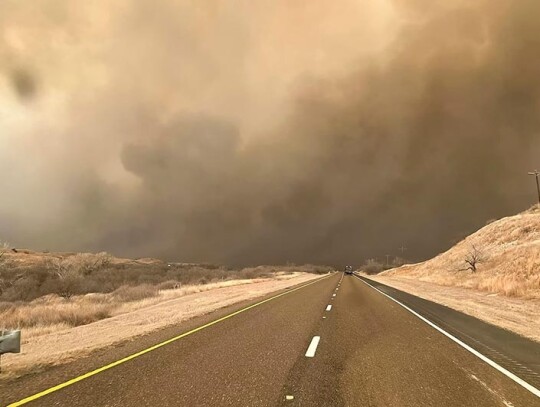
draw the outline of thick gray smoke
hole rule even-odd
[[[157,256],[184,261],[208,261],[238,264],[297,262],[354,263],[372,257],[400,254],[396,248],[406,245],[408,258],[419,259],[434,255],[491,218],[512,214],[534,203],[534,183],[526,173],[540,163],[540,3],[534,0],[460,1],[345,1],[339,6],[314,2],[246,2],[240,6],[218,1],[126,1],[113,7],[106,1],[75,8],[70,2],[44,1],[36,12],[34,2],[6,2],[0,5],[0,177],[0,237],[16,245],[55,250],[106,250],[125,256]]]

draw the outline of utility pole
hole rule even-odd
[[[386,258],[387,262],[386,260],[386,265],[389,266],[389,259],[390,255],[388,254],[386,254]]]
[[[403,244],[398,250],[400,250],[402,254],[403,257],[404,251],[408,250],[407,249],[407,246],[406,248]]]
[[[540,206],[540,185],[539,180],[540,172],[537,170],[533,171],[535,172],[530,172],[527,174],[535,176],[536,180],[537,189],[538,197],[538,202]]]

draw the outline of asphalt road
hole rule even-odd
[[[359,277],[363,280],[412,309],[449,333],[506,369],[532,385],[540,390],[540,347],[538,343],[509,331],[485,322],[445,306],[415,296],[364,277]]]
[[[1,405],[12,403],[147,347],[236,311],[240,312],[196,332],[32,401],[28,405],[57,406],[144,406],[149,405],[184,406],[508,406],[540,406],[538,397],[358,278],[337,273],[329,277],[243,311],[247,304],[232,307],[124,345],[104,351],[88,359],[21,379],[8,385],[0,385]]]

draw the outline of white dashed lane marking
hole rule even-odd
[[[309,346],[305,355],[307,357],[314,357],[320,340],[320,336],[314,336]]]

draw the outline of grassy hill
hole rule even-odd
[[[472,234],[447,251],[425,262],[392,269],[380,274],[381,276],[396,277],[423,281],[445,286],[455,286],[491,292],[504,296],[528,299],[540,299],[540,206],[536,206],[520,214],[491,222],[477,232]]]

